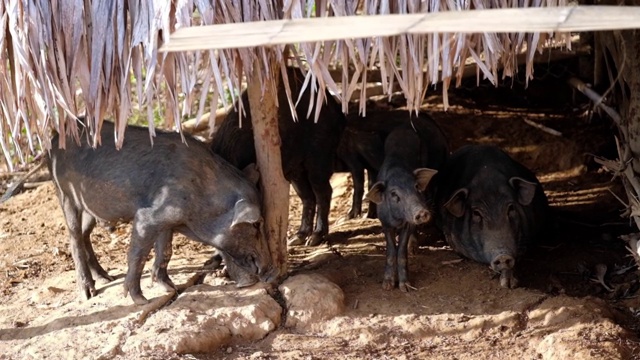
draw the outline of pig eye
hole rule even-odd
[[[477,223],[481,223],[482,221],[482,216],[479,210],[475,209],[473,210],[472,211],[472,218],[473,222]]]
[[[510,217],[514,217],[516,216],[516,212],[514,207],[513,204],[509,204],[507,209],[509,218]]]
[[[400,202],[400,198],[398,194],[396,193],[398,192],[392,191],[391,193],[391,197],[396,203]]]

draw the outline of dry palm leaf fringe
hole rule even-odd
[[[240,91],[244,77],[250,75],[256,56],[263,61],[262,75],[266,77],[264,49],[236,49],[174,53],[160,53],[157,48],[168,41],[170,32],[182,27],[236,22],[363,14],[402,14],[496,8],[566,6],[567,0],[500,1],[488,0],[363,0],[359,1],[311,0],[198,0],[170,1],[161,0],[67,1],[34,0],[28,1],[0,0],[0,77],[0,149],[9,170],[25,162],[41,148],[49,148],[51,131],[91,137],[96,146],[100,141],[98,130],[103,119],[111,116],[117,123],[117,145],[121,146],[126,123],[134,107],[146,108],[151,137],[154,131],[154,108],[160,107],[165,126],[179,131],[182,119],[195,112],[198,119],[209,106],[211,129],[214,125],[215,109],[220,105],[229,106],[224,90],[229,88],[232,102]],[[325,88],[348,99],[358,86],[367,83],[367,69],[379,66],[385,88],[390,95],[396,82],[407,97],[409,110],[417,110],[428,87],[442,81],[445,98],[452,79],[459,81],[466,62],[471,58],[478,64],[477,77],[497,81],[499,67],[503,68],[503,76],[510,76],[517,71],[516,54],[527,51],[527,79],[532,77],[531,60],[546,42],[556,40],[570,44],[564,34],[496,33],[472,34],[445,33],[342,40],[297,44],[289,47],[277,46],[278,62],[283,67],[290,56],[302,58],[311,71],[309,79],[317,77],[320,85],[314,102],[323,102]],[[329,68],[341,64],[345,70],[340,86],[330,77]],[[86,131],[79,131],[86,126],[70,119],[77,114],[87,114]],[[361,99],[366,99],[366,92],[362,90]]]

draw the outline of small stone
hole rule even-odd
[[[26,326],[27,324],[24,322],[19,321],[15,321],[13,324],[15,328],[21,328]]]
[[[226,350],[227,353],[230,354],[234,351],[233,350],[232,347],[228,347]]]

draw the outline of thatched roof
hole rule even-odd
[[[428,86],[443,81],[445,90],[471,58],[477,63],[479,75],[496,81],[500,67],[508,77],[517,70],[516,54],[526,51],[528,64],[535,51],[551,40],[566,42],[566,35],[547,33],[462,33],[462,27],[471,24],[519,24],[515,15],[504,20],[468,21],[451,20],[448,27],[434,27],[426,13],[463,12],[459,10],[525,7],[554,7],[567,5],[565,0],[505,1],[478,0],[470,1],[369,0],[355,1],[293,1],[282,3],[278,1],[202,0],[168,1],[46,1],[24,2],[0,0],[0,52],[4,60],[0,65],[0,148],[10,170],[18,162],[23,163],[41,147],[49,148],[50,130],[78,134],[78,123],[67,120],[67,115],[86,113],[91,134],[98,128],[105,117],[112,117],[118,125],[118,142],[122,141],[127,120],[136,105],[147,109],[151,134],[153,130],[154,107],[160,109],[165,126],[178,129],[182,119],[228,103],[225,95],[228,88],[233,101],[246,73],[250,75],[254,57],[263,57],[263,49],[240,48],[240,39],[232,33],[223,36],[215,32],[212,38],[236,42],[236,48],[178,53],[158,52],[160,46],[170,44],[170,34],[176,30],[192,26],[260,21],[252,25],[252,31],[264,36],[268,20],[301,19],[313,17],[330,17],[344,26],[344,15],[415,14],[416,24],[400,27],[390,21],[363,17],[353,20],[353,27],[346,23],[347,36],[363,36],[357,39],[315,38],[318,42],[296,44],[284,52],[284,45],[276,45],[279,64],[285,65],[284,53],[303,59],[318,78],[321,86],[345,95],[351,94],[359,84],[365,83],[368,69],[375,67],[381,70],[383,86],[390,91],[397,82],[407,98],[410,109],[418,107]],[[638,17],[637,7],[617,12],[617,16],[576,17],[584,27],[566,29],[603,29],[596,23],[604,22],[618,29],[627,19],[624,14]],[[379,21],[373,28],[386,31],[396,29],[400,35],[380,32],[370,36],[360,31],[359,21]],[[301,40],[300,35],[344,32],[344,27],[328,28],[324,27],[309,34],[294,27],[291,40]],[[337,64],[346,64],[340,88],[331,78],[328,69]],[[576,9],[559,14],[543,12],[538,16],[571,20]],[[556,30],[559,22],[548,22],[546,27],[522,27],[526,30]],[[421,25],[431,29],[429,34],[422,34]],[[434,33],[434,29],[457,32]],[[531,67],[527,67],[527,78],[531,77]],[[482,31],[479,26],[467,31]]]

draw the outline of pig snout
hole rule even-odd
[[[504,288],[510,288],[512,289],[518,287],[518,281],[514,274],[513,270],[515,263],[515,258],[508,254],[501,254],[494,257],[490,265],[492,269],[496,272],[500,273],[500,285]]]
[[[430,211],[426,209],[422,208],[423,209],[417,209],[414,213],[413,218],[413,222],[416,224],[421,224],[426,223],[430,221],[432,216]]]
[[[515,264],[515,260],[513,256],[506,254],[500,254],[492,259],[490,265],[493,270],[500,273],[506,270],[514,269],[513,268]]]
[[[276,267],[270,266],[269,267],[264,269],[260,269],[258,275],[261,281],[269,284],[273,283],[277,280],[279,273],[278,269]]]
[[[240,288],[250,286],[260,281],[267,283],[272,283],[276,281],[279,274],[278,269],[272,265],[271,258],[270,256],[262,259],[258,257],[252,257],[248,264],[240,265],[232,258],[225,258],[226,268],[230,278],[236,282],[236,286]]]

